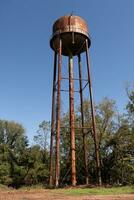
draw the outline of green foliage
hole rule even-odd
[[[17,174],[18,170],[19,172],[18,159],[21,154],[22,154],[23,150],[27,147],[28,143],[27,138],[26,139],[24,128],[20,124],[13,122],[6,121],[4,120],[0,120],[0,182],[1,184],[10,185],[16,185],[18,177]]]
[[[134,143],[134,126],[132,127],[125,115],[120,116],[117,112],[115,101],[105,98],[96,106],[96,116],[98,140],[100,155],[101,167],[102,179],[103,183],[112,184],[134,184],[134,150],[133,151]],[[86,145],[88,153],[89,173],[89,179],[91,183],[96,182],[96,168],[95,157],[94,140],[92,135],[92,124],[91,117],[90,104],[86,99],[84,102],[84,126],[91,127],[91,128],[84,130],[86,135]],[[71,171],[70,148],[70,130],[67,128],[63,128],[61,131],[61,180],[63,184],[70,184]],[[76,157],[77,179],[77,184],[81,184],[85,183],[84,155],[83,152],[83,132],[79,129],[75,129],[76,137]],[[78,106],[75,113],[75,127],[81,127],[81,120],[80,109]],[[67,113],[62,116],[62,126],[67,127],[69,126],[69,114]]]
[[[28,141],[23,126],[17,123],[4,120],[0,120],[0,184],[16,187],[40,184],[46,185],[48,183],[49,173],[49,151],[50,129],[50,122],[44,121],[39,124],[39,128],[34,138],[36,144],[32,146],[28,146]],[[105,98],[97,105],[95,106],[96,114],[96,124],[98,139],[98,144],[100,155],[102,180],[105,184],[134,184],[134,122],[133,118],[134,114],[134,92],[132,91],[128,94],[129,100],[127,105],[128,115],[120,115],[117,113],[115,101]],[[89,178],[90,183],[96,183],[96,173],[95,150],[94,139],[92,129],[90,102],[84,99],[84,126],[89,128],[84,129],[84,133],[79,127],[81,126],[81,115],[79,105],[75,109],[75,132],[76,136],[75,140],[76,146],[76,157],[77,179],[77,184],[81,184],[85,183],[84,153],[83,150],[83,132],[86,136],[86,142],[88,166]],[[70,184],[71,177],[70,140],[69,117],[69,112],[62,114],[61,123],[62,127],[60,137],[60,169],[61,184]],[[53,157],[53,162],[55,162],[55,154]]]
[[[39,146],[34,146],[30,148],[28,159],[28,167],[27,165],[28,172],[26,177],[25,178],[25,182],[26,180],[27,184],[33,185],[32,184],[44,183],[44,185],[47,181],[48,177],[48,167],[46,163],[48,163],[46,162],[48,161],[44,162],[44,159],[42,151]],[[48,155],[47,153],[47,158],[45,159],[48,159]]]
[[[34,140],[38,145],[39,143],[39,145],[42,149],[47,150],[48,146],[48,140],[50,137],[50,122],[44,121],[43,122],[39,124],[39,128],[37,132],[37,135],[34,136]]]
[[[48,177],[48,162],[49,164],[48,152],[46,149],[42,149],[42,147],[38,145],[32,146],[33,147],[28,147],[28,142],[24,129],[20,124],[3,120],[0,120],[0,184],[4,184],[9,186],[18,187],[22,185],[30,185],[35,184],[42,183],[46,184]],[[44,125],[48,125],[50,123],[44,122],[39,126],[40,130],[41,128],[46,131],[46,129],[44,129]],[[41,137],[42,136],[38,135],[37,140],[41,142]]]
[[[134,90],[127,89],[127,93],[128,95],[129,101],[126,107],[129,113],[130,115],[131,113],[134,117]]]
[[[12,178],[10,176],[10,165],[7,163],[3,163],[5,164],[1,164],[0,167],[0,182],[1,184],[8,185],[12,183]]]

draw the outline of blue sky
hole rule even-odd
[[[99,102],[106,96],[116,100],[118,109],[120,112],[124,112],[124,108],[127,101],[125,90],[126,82],[133,83],[134,81],[134,0],[67,0],[66,1],[60,0],[55,1],[51,0],[0,0],[0,95],[0,118],[17,121],[23,124],[26,130],[30,143],[32,143],[32,139],[36,132],[39,123],[44,120],[50,120],[51,112],[51,95],[52,87],[53,65],[53,53],[49,46],[49,42],[53,22],[59,17],[72,12],[77,15],[79,15],[87,21],[89,28],[92,41],[92,45],[90,49],[91,62],[92,66],[92,75],[94,95],[95,102]]]

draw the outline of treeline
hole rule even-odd
[[[100,154],[101,168],[102,182],[105,184],[134,184],[134,91],[129,91],[128,96],[129,98],[125,114],[119,114],[116,108],[115,101],[105,98],[95,107],[96,111],[96,116],[98,140]],[[24,185],[29,185],[40,184],[47,185],[49,180],[49,151],[50,129],[50,122],[43,121],[39,126],[39,129],[34,137],[35,145],[29,146],[28,140],[26,136],[25,131],[22,125],[11,121],[0,120],[0,183],[8,186],[17,187]],[[86,145],[88,153],[88,164],[89,182],[92,184],[96,183],[96,168],[94,146],[94,142],[92,132],[90,106],[90,102],[86,100],[84,102],[84,113],[85,125],[83,126],[91,127],[91,129],[85,130],[86,138]],[[70,133],[68,128],[61,129],[60,151],[60,162],[61,166],[60,181],[62,185],[70,184],[71,177],[70,148]],[[85,184],[85,176],[82,133],[81,133],[80,129],[76,129],[76,156],[77,178],[77,184]],[[75,108],[75,125],[80,127],[81,121],[80,110],[79,106]],[[62,113],[62,126],[68,127],[69,123],[68,117],[68,113]]]
[[[17,188],[23,185],[30,185],[42,183],[46,185],[49,174],[48,167],[49,169],[49,153],[47,147],[48,146],[42,146],[42,144],[45,140],[41,140],[41,141],[40,145],[34,145],[30,147],[29,148],[27,136],[26,137],[24,128],[20,124],[3,120],[0,120],[0,184],[3,184],[9,186],[15,187]],[[45,132],[42,132],[43,130],[42,126],[46,125],[48,123],[43,122],[39,127],[39,131],[37,136],[35,136],[35,140],[37,143],[40,142],[41,136],[42,138],[43,139],[47,136],[43,137],[46,133],[46,126],[45,128]]]

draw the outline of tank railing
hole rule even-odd
[[[81,34],[85,35],[89,38],[90,38],[89,33],[81,28],[77,28],[79,27],[75,28],[75,26],[71,25],[67,26],[63,29],[64,30],[60,29],[56,31],[50,36],[50,40],[56,35],[57,35],[67,32],[67,33],[70,32],[76,32],[77,34],[77,32]]]

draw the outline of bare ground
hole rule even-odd
[[[81,196],[80,197],[76,196],[68,196],[57,192],[49,190],[33,190],[27,191],[29,190],[18,191],[15,190],[11,191],[0,191],[0,200],[134,200],[134,194],[112,195],[104,195],[106,196],[101,195],[97,195]]]

